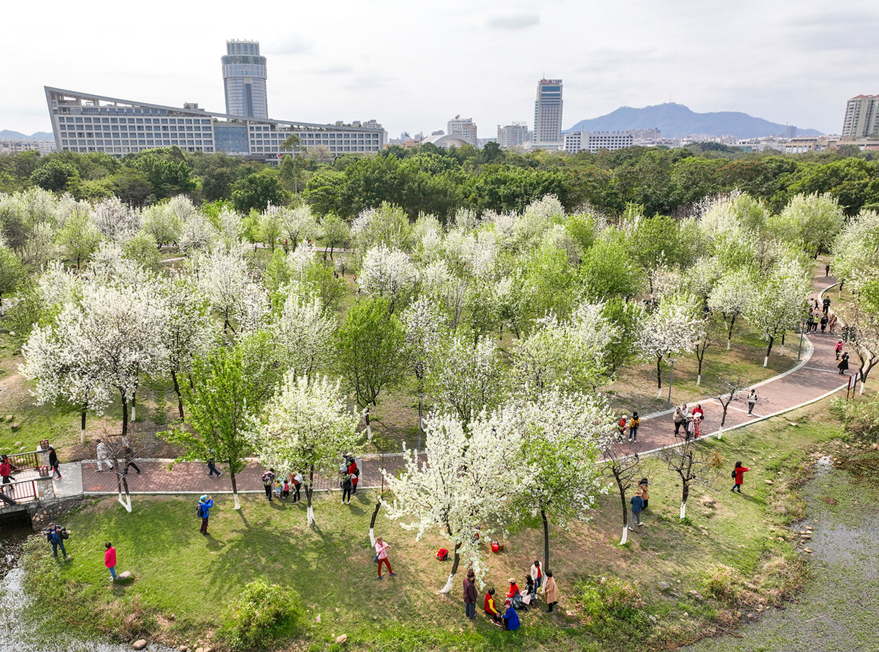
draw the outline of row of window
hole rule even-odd
[[[146,124],[165,125],[169,124],[190,125],[211,125],[211,119],[189,118],[124,118],[104,117],[100,118],[59,116],[57,121],[61,124],[68,123],[75,123],[92,124],[96,123],[111,124]]]
[[[106,132],[110,131],[115,132],[175,132],[211,132],[211,127],[189,126],[161,126],[161,128],[149,126],[105,125],[59,125],[61,132],[84,132],[82,131]],[[201,133],[196,135],[200,137]]]
[[[158,147],[176,145],[181,146],[185,145],[197,147],[212,146],[213,140],[197,140],[167,139],[163,140],[157,139],[120,139],[116,140],[104,139],[62,139],[62,146],[87,145],[98,146],[103,147],[112,145],[116,146],[139,145],[143,147]]]
[[[363,145],[359,146],[329,146],[329,151],[338,153],[343,152],[359,152],[378,151],[378,145]],[[277,152],[278,150],[277,146],[273,147],[252,146],[252,150],[256,152],[265,152],[270,153]]]
[[[105,147],[83,146],[62,147],[63,150],[83,153],[94,152],[104,152],[112,154],[123,154],[140,152],[149,147]],[[213,154],[214,150],[211,146],[203,149],[192,147],[180,147],[185,151],[191,152],[202,151]]]

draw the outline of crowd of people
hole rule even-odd
[[[545,574],[539,561],[535,561],[525,579],[526,584],[525,589],[520,589],[515,578],[510,578],[508,588],[501,603],[495,588],[488,588],[483,599],[483,610],[492,623],[509,631],[518,629],[521,623],[517,611],[525,611],[536,608],[538,599],[541,594],[547,607],[547,612],[551,613],[558,602],[558,589],[552,571],[547,570]],[[478,595],[475,584],[475,573],[469,569],[463,582],[465,615],[469,619],[474,619]]]

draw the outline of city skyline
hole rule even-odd
[[[830,9],[816,0],[797,4],[797,11],[747,0],[734,5],[710,6],[685,0],[666,6],[624,0],[610,7],[563,1],[542,4],[486,2],[465,5],[411,4],[384,0],[365,13],[354,3],[341,2],[330,12],[319,6],[298,7],[295,21],[288,20],[282,3],[269,2],[265,12],[212,12],[159,0],[153,4],[160,31],[145,29],[144,16],[104,0],[96,0],[87,16],[53,0],[39,5],[15,5],[2,13],[8,25],[39,25],[39,30],[12,29],[0,45],[6,61],[18,62],[4,70],[4,91],[0,96],[0,126],[28,133],[50,129],[42,87],[87,88],[118,97],[148,97],[170,106],[192,101],[215,112],[223,110],[225,98],[216,63],[228,39],[258,40],[271,68],[269,116],[320,122],[376,117],[392,135],[441,129],[451,116],[461,112],[483,126],[533,120],[534,81],[546,77],[565,81],[565,130],[580,120],[605,114],[621,106],[645,106],[673,100],[697,111],[741,111],[773,121],[838,134],[848,98],[879,91],[870,56],[872,28],[879,27],[879,8],[864,0],[847,0]],[[576,24],[605,25],[625,24],[625,30],[604,29],[569,31]],[[100,40],[75,38],[86,33],[100,33]],[[46,20],[62,11],[64,21]],[[465,75],[454,59],[467,62]]]

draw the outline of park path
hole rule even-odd
[[[790,371],[756,385],[759,398],[753,417],[748,415],[744,392],[729,405],[724,431],[808,402],[845,387],[849,377],[841,378],[837,372],[834,347],[837,340],[835,335],[819,333],[811,335],[804,344],[804,363]],[[171,459],[137,460],[141,475],[131,471],[128,476],[130,492],[137,494],[176,494],[231,493],[231,484],[227,470],[221,477],[208,478],[206,465],[198,463],[179,463],[170,468]],[[675,443],[672,410],[643,417],[637,444],[631,447],[632,452],[647,453]],[[62,495],[91,494],[117,493],[116,475],[109,471],[97,472],[94,460],[74,464],[72,479],[81,475],[81,488],[73,486],[77,482],[65,482],[65,487],[56,487]],[[382,486],[381,468],[393,474],[404,466],[404,459],[400,452],[381,455],[367,455],[357,459],[361,472],[359,487],[374,488]],[[238,490],[243,493],[263,493],[261,478],[263,467],[254,459],[237,478]],[[707,397],[699,402],[706,413],[701,428],[702,434],[711,436],[719,430],[722,407],[716,399]],[[836,282],[834,278],[823,276],[823,265],[813,279],[814,297],[820,297],[821,293]],[[319,491],[338,489],[336,479],[318,478],[314,488]]]

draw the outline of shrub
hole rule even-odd
[[[624,617],[629,612],[638,610],[644,605],[641,596],[634,584],[617,578],[601,578],[597,580],[590,580],[584,583],[581,590],[581,603],[584,613],[590,617],[597,618],[609,616]]]
[[[847,434],[856,440],[866,443],[871,443],[879,441],[879,399],[875,396],[863,396],[850,400],[836,398],[831,401],[831,413],[842,421]]]
[[[283,638],[293,635],[302,623],[304,612],[297,594],[276,584],[270,584],[266,579],[259,579],[245,585],[239,596],[232,601],[223,619],[219,632],[220,637],[233,649],[265,648]]]
[[[704,586],[707,593],[718,600],[729,603],[734,603],[737,601],[740,589],[740,579],[737,571],[729,566],[718,564],[712,564],[707,570],[705,575]]]

